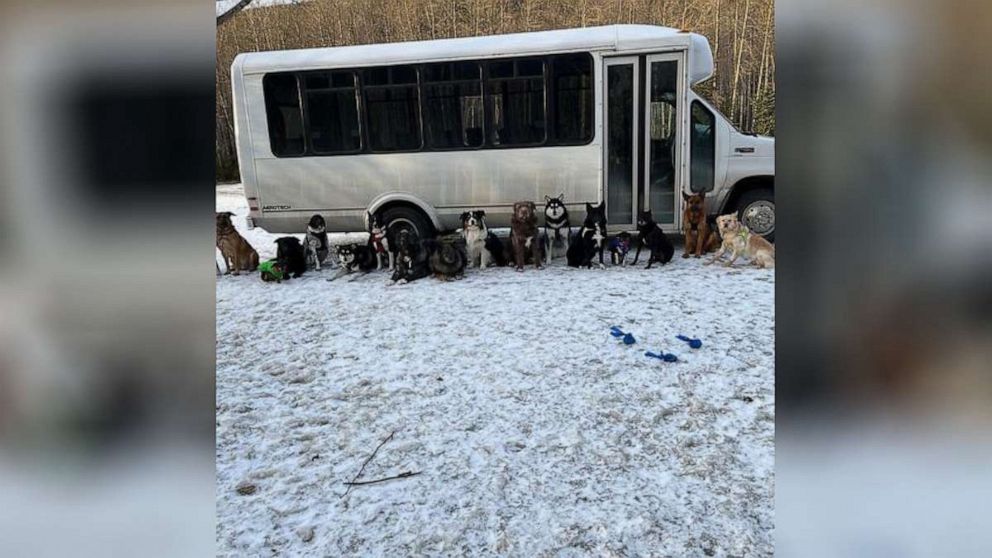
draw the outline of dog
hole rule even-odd
[[[545,220],[545,245],[546,262],[549,266],[553,257],[553,247],[556,240],[560,240],[567,254],[570,243],[571,231],[569,216],[564,203],[564,192],[557,197],[553,197],[545,196],[546,205],[544,210]]]
[[[393,270],[395,265],[395,253],[390,248],[392,234],[380,224],[379,216],[370,212],[367,212],[368,217],[369,235],[368,247],[376,257],[376,270],[382,270],[384,261],[388,263],[388,270]]]
[[[674,247],[659,225],[653,219],[650,210],[639,212],[637,223],[639,241],[633,264],[636,265],[642,249],[645,245],[650,249],[651,253],[646,269],[648,269],[655,263],[665,264],[671,261],[674,254]]]
[[[277,249],[277,253],[276,260],[281,269],[284,270],[285,279],[289,280],[291,273],[293,278],[299,278],[306,270],[306,261],[304,252],[304,248],[299,239],[295,237],[288,236],[276,239]]]
[[[723,240],[720,248],[711,260],[707,261],[704,265],[708,265],[717,262],[727,251],[731,252],[731,259],[723,265],[727,267],[732,266],[739,256],[743,255],[759,268],[773,268],[775,263],[775,249],[773,245],[761,236],[753,233],[744,225],[740,223],[736,214],[733,213],[717,217],[717,224]]]
[[[586,202],[586,216],[582,226],[573,238],[572,243],[566,253],[569,267],[591,267],[593,258],[598,254],[600,269],[605,268],[604,259],[604,252],[607,241],[607,224],[604,201],[596,206]]]
[[[615,265],[625,266],[628,253],[630,249],[631,239],[631,235],[625,231],[620,233],[610,241],[609,246],[611,257],[611,262]]]
[[[453,278],[462,278],[467,262],[467,255],[460,241],[456,242],[441,240],[428,240],[423,243],[428,255],[428,264],[431,272],[438,279],[447,281]]]
[[[255,271],[259,263],[259,255],[244,238],[237,232],[231,220],[234,213],[230,212],[216,212],[216,247],[220,250],[227,268],[226,273],[240,274],[240,271]]]
[[[688,258],[691,253],[698,258],[703,253],[713,252],[720,246],[720,240],[715,231],[711,230],[705,211],[705,193],[692,194],[690,195],[683,192],[682,196],[686,204],[683,214],[683,230],[685,242],[682,258]]]
[[[308,224],[303,246],[306,263],[317,271],[321,271],[321,265],[327,257],[329,250],[326,229],[326,224],[324,219],[320,214],[316,214],[311,217]]]
[[[508,265],[509,261],[503,241],[491,231],[489,231],[484,244],[485,250],[487,250],[495,266],[500,267],[504,267]]]
[[[425,277],[430,274],[427,255],[416,233],[405,229],[400,231],[396,238],[396,263],[392,279],[393,284],[399,283],[404,284]]]
[[[538,236],[539,231],[537,225],[536,207],[533,202],[521,201],[513,204],[513,214],[511,218],[511,242],[513,249],[514,259],[517,271],[522,271],[525,263],[527,253],[530,252],[537,269],[541,269],[540,242]]]
[[[462,224],[461,234],[465,242],[466,254],[469,268],[477,265],[482,269],[486,268],[497,256],[491,248],[495,248],[495,243],[499,243],[499,252],[501,256],[502,245],[496,237],[487,228],[484,209],[467,212],[463,212],[460,217]],[[496,238],[495,242],[489,238]]]
[[[356,272],[366,273],[377,267],[379,259],[369,246],[356,243],[338,245],[335,250],[340,267],[337,273],[327,281],[332,281],[349,274]]]

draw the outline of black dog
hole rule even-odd
[[[484,246],[489,252],[495,265],[499,267],[506,267],[509,263],[509,259],[506,253],[506,248],[500,238],[490,231],[489,230]]]
[[[415,232],[405,229],[400,231],[396,238],[396,254],[395,269],[391,278],[393,282],[405,283],[425,277],[430,274],[427,258],[427,254]]]
[[[275,242],[277,245],[277,255],[276,260],[280,267],[285,273],[285,278],[289,279],[291,273],[294,278],[300,277],[306,271],[306,261],[303,247],[298,238],[294,237],[279,237]]]
[[[646,246],[652,251],[646,268],[650,268],[653,263],[667,264],[672,258],[674,253],[674,247],[661,228],[653,219],[650,211],[641,211],[638,216],[637,226],[639,243],[632,266],[637,264],[642,247]]]
[[[587,214],[583,225],[575,235],[566,253],[569,267],[591,267],[593,258],[598,253],[599,264],[600,268],[605,268],[604,259],[604,252],[607,240],[607,223],[605,211],[605,202],[601,202],[598,206],[586,203]]]
[[[464,248],[464,242],[445,240],[425,240],[424,246],[429,255],[428,261],[430,270],[436,278],[445,281],[455,278],[462,278],[467,262],[467,255]]]

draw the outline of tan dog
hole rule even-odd
[[[237,275],[243,270],[248,271],[253,271],[257,269],[259,262],[258,254],[251,246],[236,230],[230,218],[235,214],[228,212],[217,212],[216,217],[216,246],[220,249],[227,267],[227,272]]]
[[[738,221],[736,214],[729,214],[717,217],[717,224],[723,240],[721,247],[711,260],[707,261],[704,265],[712,264],[721,258],[727,251],[731,251],[731,259],[723,265],[730,267],[742,254],[754,264],[762,268],[774,268],[775,249],[773,245],[759,235],[754,234]]]
[[[717,249],[720,245],[720,240],[715,231],[711,230],[707,221],[705,211],[705,193],[689,195],[683,192],[682,195],[686,203],[683,215],[683,230],[685,240],[683,258],[688,258],[692,252],[696,258],[700,257],[702,253],[707,253]]]

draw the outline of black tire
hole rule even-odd
[[[413,230],[421,240],[434,237],[434,228],[422,211],[409,206],[395,206],[387,209],[382,213],[382,221],[386,229],[393,238],[399,231],[404,229]]]
[[[769,188],[760,188],[747,191],[742,194],[736,205],[736,211],[741,222],[747,225],[749,229],[761,235],[770,242],[774,242],[775,232],[775,210],[774,191]]]

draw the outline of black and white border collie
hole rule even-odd
[[[553,255],[553,247],[556,240],[560,240],[566,254],[569,248],[571,232],[570,222],[568,212],[564,203],[564,192],[557,197],[553,197],[545,196],[546,205],[544,210],[545,222],[546,263],[550,265]]]
[[[461,232],[466,244],[467,267],[477,266],[484,269],[493,261],[494,256],[489,250],[492,241],[489,240],[490,233],[486,224],[484,210],[475,210],[462,213],[460,217],[462,224]]]

